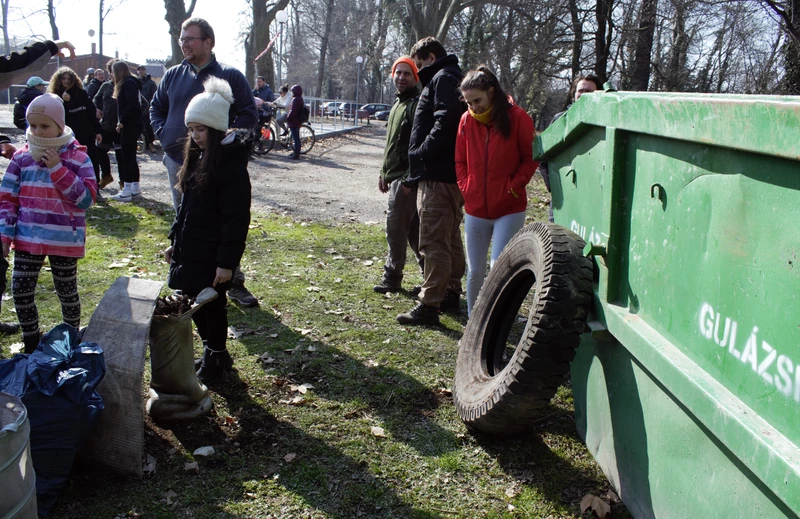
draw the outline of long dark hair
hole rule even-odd
[[[112,71],[114,78],[115,87],[114,88],[113,98],[117,99],[122,89],[122,85],[125,79],[132,76],[130,69],[127,63],[121,60],[119,60],[112,64]]]
[[[222,141],[226,133],[207,126],[208,137],[205,150],[201,149],[193,140],[190,131],[187,135],[184,147],[184,162],[178,173],[178,183],[176,187],[185,194],[194,185],[202,192],[207,190],[214,182],[215,178],[219,175],[222,164]]]
[[[492,101],[493,105],[492,122],[504,138],[508,138],[511,132],[509,114],[512,105],[494,73],[486,65],[481,65],[476,70],[472,70],[467,73],[460,86],[461,91],[477,89],[488,93],[490,88],[494,88],[494,93]]]

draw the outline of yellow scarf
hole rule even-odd
[[[478,122],[488,126],[492,124],[492,119],[493,105],[489,109],[482,113],[481,114],[477,114],[470,109],[469,110],[470,115]]]

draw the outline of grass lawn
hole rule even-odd
[[[455,413],[450,394],[459,339],[467,316],[443,316],[441,328],[400,327],[393,318],[415,304],[410,294],[384,296],[371,291],[380,276],[386,246],[381,226],[305,224],[276,216],[254,215],[243,265],[250,289],[262,300],[259,308],[245,309],[229,305],[229,324],[241,336],[228,342],[238,372],[213,387],[214,410],[206,417],[176,426],[145,422],[146,452],[157,460],[156,472],[140,480],[132,480],[78,465],[69,488],[49,517],[115,518],[120,517],[378,518],[499,517],[581,517],[579,502],[584,495],[608,490],[607,480],[575,433],[571,389],[563,386],[549,409],[529,433],[517,438],[492,438],[469,433]],[[87,255],[79,264],[79,283],[83,305],[83,324],[87,324],[96,304],[117,276],[132,275],[164,281],[168,267],[161,259],[172,214],[171,206],[148,204],[102,204],[90,210]],[[60,311],[48,271],[41,276],[37,299],[45,331],[60,323]],[[529,189],[532,219],[547,213],[540,182]],[[212,445],[218,453],[208,458],[192,457],[195,448]],[[5,358],[19,335],[2,339],[0,350]],[[9,299],[2,308],[2,320],[14,320]],[[409,288],[422,280],[415,271],[404,280]],[[185,470],[185,463],[197,461],[199,470]],[[297,390],[304,384],[314,386],[303,393]],[[627,516],[620,505],[614,516]]]

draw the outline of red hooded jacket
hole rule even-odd
[[[488,219],[496,219],[506,215],[525,211],[527,204],[526,186],[534,174],[538,165],[533,159],[534,126],[531,117],[521,108],[513,104],[509,110],[510,132],[509,138],[505,139],[496,128],[479,123],[466,111],[462,116],[457,134],[455,159],[458,185],[465,199],[465,212],[471,216]]]

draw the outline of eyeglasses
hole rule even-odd
[[[200,37],[187,37],[185,38],[180,38],[178,41],[180,45],[189,44],[189,45],[193,44],[195,40],[199,40],[201,41],[205,39],[206,38]]]

